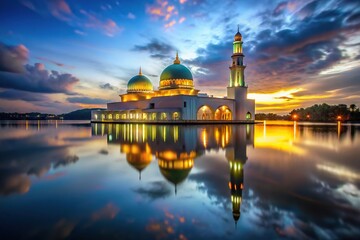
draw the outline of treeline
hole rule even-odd
[[[360,111],[358,107],[354,104],[349,105],[349,108],[346,104],[330,105],[324,103],[322,104],[316,104],[312,106],[305,108],[301,108],[292,110],[289,114],[285,115],[279,115],[271,113],[266,114],[264,113],[260,113],[255,115],[255,120],[285,120],[308,121],[315,121],[328,122],[335,121],[356,122],[360,122]]]
[[[95,108],[97,109],[82,109],[67,113],[57,115],[53,114],[35,112],[27,113],[16,113],[18,112],[10,113],[0,112],[0,120],[90,120],[91,118],[91,111],[94,110],[103,110],[105,109],[101,109]]]

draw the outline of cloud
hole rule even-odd
[[[56,71],[52,71],[46,70],[44,64],[40,63],[37,63],[33,65],[26,64],[28,58],[29,50],[24,45],[12,46],[8,46],[0,43],[0,88],[20,90],[29,92],[48,93],[63,93],[70,94],[73,86],[79,82],[79,79],[72,75],[67,73],[60,73]],[[15,92],[6,92],[1,95],[8,98],[13,98]],[[28,99],[31,94],[27,94]]]
[[[177,19],[179,19],[179,12],[178,8],[174,5],[170,5],[168,1],[164,0],[159,0],[154,3],[155,4],[147,5],[146,8],[146,12],[154,18],[157,19],[161,19],[165,22],[164,27],[166,28],[170,28],[174,26],[177,22],[176,18]],[[182,0],[179,4],[182,4],[186,2]],[[180,22],[182,22],[186,19],[180,17],[180,19],[184,19]]]
[[[61,166],[64,166],[75,163],[79,160],[79,157],[76,155],[69,155],[64,158],[58,161],[54,164],[54,167],[55,169]]]
[[[61,21],[66,22],[70,26],[74,28],[74,32],[79,35],[86,35],[84,31],[78,29],[93,29],[103,33],[104,34],[109,37],[113,37],[124,29],[116,24],[115,20],[109,18],[103,19],[96,14],[97,13],[88,12],[82,9],[76,9],[72,10],[69,4],[64,0],[50,0],[52,1],[41,0],[32,2],[24,0],[22,4],[27,7],[33,11],[38,13],[42,15],[50,15],[56,18]],[[106,5],[110,10],[111,6]]]
[[[150,40],[150,42],[144,45],[135,45],[133,49],[133,51],[143,51],[148,52],[150,53],[150,57],[160,59],[169,58],[175,50],[175,48],[171,45],[167,43],[154,38]]]
[[[104,83],[106,84],[101,84],[98,86],[102,89],[109,90],[117,91],[119,89],[109,83]]]
[[[68,96],[67,101],[71,103],[89,104],[105,104],[109,101],[108,100],[99,98],[81,97],[69,97]]]
[[[78,83],[79,79],[70,74],[66,73],[60,73],[56,71],[50,71],[46,70],[44,65],[40,63],[36,63],[35,65],[26,65],[24,74],[9,73],[5,72],[0,72],[0,87],[3,88],[20,90],[32,92],[45,93],[62,93],[71,94],[71,91],[74,85]]]
[[[30,135],[19,138],[12,135],[5,136],[0,140],[1,147],[0,151],[2,158],[0,162],[0,195],[8,195],[18,193],[24,194],[29,191],[31,184],[31,175],[38,177],[45,176],[52,166],[60,166],[76,162],[78,158],[77,156],[69,154],[68,146],[70,146],[74,144],[71,137],[65,139],[64,136],[73,136],[71,131],[64,130],[62,136],[59,140],[62,144],[61,145],[55,144],[50,135],[42,134]],[[29,129],[39,127],[30,123],[29,124]],[[22,152],[18,152],[20,148]]]
[[[15,73],[21,73],[25,71],[24,66],[27,62],[28,60],[29,50],[23,45],[13,46],[9,46],[2,43],[0,43],[0,71],[10,72]]]
[[[74,34],[75,33],[78,35],[82,36],[86,36],[88,34],[83,31],[77,30],[78,29],[74,30]]]
[[[91,219],[94,221],[105,220],[110,220],[114,219],[120,210],[117,206],[112,203],[109,203],[102,208],[96,211],[91,215]]]
[[[73,68],[75,67],[67,65],[63,63],[62,63],[49,59],[45,57],[36,57],[36,59],[46,62],[53,64],[59,67],[72,68]]]
[[[98,18],[94,13],[90,13],[84,10],[80,10],[80,13],[86,17],[87,19],[85,23],[84,22],[84,27],[88,28],[102,31],[106,36],[112,37],[123,30],[123,28],[118,26],[116,22],[115,21],[111,19],[107,19],[103,21]]]
[[[13,90],[5,90],[7,91],[0,92],[0,98],[10,100],[21,100],[29,102],[48,101],[50,101],[51,100],[47,97],[43,95],[35,93],[23,91]]]
[[[70,21],[73,14],[71,9],[70,8],[70,7],[65,0],[50,0],[52,1],[48,1],[48,6],[51,14],[55,17],[61,20],[66,21]]]
[[[137,189],[133,190],[137,193],[142,195],[147,198],[151,200],[162,199],[167,197],[171,195],[172,193],[169,187],[165,182],[161,181],[157,181],[155,182],[151,182],[149,188],[141,187]]]
[[[136,17],[133,13],[129,12],[127,16],[129,20],[130,19],[135,19]]]
[[[60,219],[53,227],[49,236],[50,239],[64,239],[70,236],[76,225],[75,223],[66,219]]]

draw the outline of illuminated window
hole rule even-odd
[[[116,114],[116,118],[117,120],[120,119],[120,114]]]
[[[163,113],[162,111],[160,119],[163,120],[167,120],[167,115],[164,111]]]
[[[95,115],[95,119],[98,119],[98,115],[96,113]]]
[[[108,119],[112,119],[112,114],[109,114],[108,117]]]
[[[147,117],[147,113],[143,113],[142,116],[143,119],[146,120],[147,120],[148,116]]]
[[[103,114],[101,115],[102,119],[106,119],[105,114]]]
[[[203,105],[205,106],[200,107],[197,113],[197,119],[200,120],[212,120],[213,118],[213,113],[211,109],[210,108],[210,107]]]
[[[125,112],[123,115],[122,113],[122,119],[127,119],[126,114]]]
[[[251,118],[251,113],[249,112],[247,112],[246,117],[247,120],[250,120]]]
[[[156,113],[152,113],[151,115],[151,119],[154,120],[156,120]]]
[[[173,120],[179,120],[180,115],[179,112],[174,112],[173,115]]]

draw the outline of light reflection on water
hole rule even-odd
[[[50,121],[20,121],[16,122],[0,122],[0,222],[1,239],[80,239],[193,239],[278,238],[322,238],[327,239],[356,238],[360,236],[359,222],[360,198],[359,126],[347,125],[329,125],[288,123],[279,125],[274,122],[255,125],[207,125],[191,126],[128,124],[88,124],[84,122]]]

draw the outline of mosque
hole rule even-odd
[[[233,45],[232,64],[230,67],[230,77],[227,89],[227,96],[221,98],[210,96],[205,93],[200,93],[194,86],[193,77],[191,72],[186,66],[182,65],[177,53],[174,62],[163,70],[160,76],[160,80],[158,90],[154,90],[153,85],[149,78],[144,75],[140,69],[139,74],[130,79],[127,86],[127,93],[120,95],[121,101],[117,102],[107,103],[107,110],[98,110],[92,111],[92,122],[172,122],[179,123],[184,122],[189,123],[210,122],[254,122],[255,112],[255,100],[251,99],[247,99],[247,92],[248,88],[245,82],[244,69],[245,71],[242,36],[239,29],[234,38]]]

